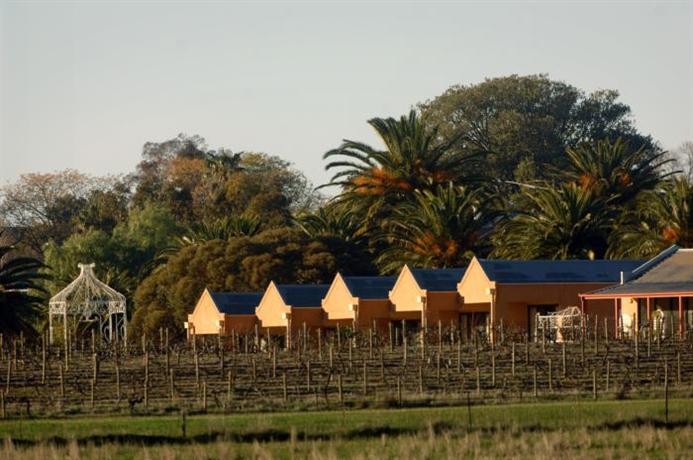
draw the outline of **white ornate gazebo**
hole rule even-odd
[[[558,311],[549,313],[545,315],[541,315],[537,314],[535,325],[535,337],[539,337],[539,330],[543,333],[550,333],[556,342],[563,342],[568,340],[572,333],[573,338],[577,336],[583,325],[583,316],[579,307],[571,306]]]
[[[70,319],[75,324],[82,322],[96,324],[104,341],[109,342],[127,339],[126,297],[98,279],[94,273],[95,264],[91,264],[79,264],[80,272],[79,276],[49,301],[49,339],[52,344],[54,337],[54,319],[61,318],[63,323],[64,338],[67,343]]]

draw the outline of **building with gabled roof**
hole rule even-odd
[[[529,333],[534,332],[536,314],[547,314],[567,307],[580,305],[580,294],[619,283],[622,278],[641,265],[644,261],[618,260],[499,260],[482,259],[474,257],[457,288],[463,303],[460,320],[463,328],[469,331],[474,328],[482,326],[482,319],[492,325],[497,325],[502,321],[507,325]],[[601,317],[609,317],[610,307],[606,302],[595,302],[586,313],[595,314]]]
[[[682,334],[693,325],[693,249],[684,249],[675,245],[670,247],[635,269],[618,284],[584,293],[580,295],[586,312],[594,302],[607,301],[612,302],[615,332],[625,331],[631,333],[643,327],[651,327],[662,335]]]
[[[262,297],[262,293],[256,292],[243,293],[237,292],[216,292],[206,288],[201,295],[192,313],[188,315],[188,320],[185,325],[189,335],[194,334],[198,335],[215,334],[229,335],[232,330],[238,333],[250,332],[254,327],[256,322],[255,309]]]
[[[465,272],[466,268],[427,269],[413,269],[406,265],[402,269],[392,289],[389,293],[389,298],[392,305],[390,320],[405,320],[425,327],[440,322],[446,325],[457,322],[459,318],[460,300],[456,287]]]
[[[388,276],[343,276],[338,272],[321,304],[325,314],[326,326],[334,326],[338,324],[352,326],[356,328],[365,328],[372,327],[374,323],[378,329],[385,330],[390,319],[390,309],[389,292],[395,284],[396,278]]]
[[[260,326],[270,335],[285,336],[287,347],[291,345],[292,338],[303,327],[313,330],[323,326],[323,320],[322,301],[331,285],[325,284],[309,284],[305,285],[285,284],[277,284],[272,281],[264,293],[255,311]]]

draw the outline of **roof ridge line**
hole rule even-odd
[[[638,278],[642,276],[661,263],[670,257],[681,249],[678,245],[675,244],[662,251],[658,254],[633,270],[631,272],[631,276],[627,277],[623,282],[629,282]]]

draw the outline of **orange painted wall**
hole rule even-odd
[[[360,299],[352,295],[341,275],[337,274],[322,303],[324,313],[324,327],[334,328],[338,323],[342,326],[349,327],[355,326],[359,328],[367,329],[373,326],[374,321],[379,330],[386,331],[390,320],[390,301],[386,299]],[[356,304],[356,311],[352,311],[349,307]]]
[[[490,303],[473,303],[475,304],[464,303],[461,308],[461,313],[481,312],[488,313],[490,310]]]
[[[449,324],[452,319],[458,321],[461,306],[460,297],[457,292],[427,292],[426,301],[426,313],[428,326],[438,325],[438,320],[445,324]]]
[[[461,281],[458,283],[457,288],[459,294],[465,304],[483,304],[492,302],[492,296],[489,290],[495,288],[495,283],[490,281],[475,256],[470,263]]]
[[[421,311],[410,311],[400,312],[390,311],[390,321],[399,321],[403,320],[412,321],[421,321]]]
[[[493,297],[492,293],[495,289],[495,316],[492,315],[492,321],[497,325],[502,318],[504,323],[525,330],[528,326],[528,305],[557,305],[558,309],[573,306],[580,307],[579,294],[606,287],[612,284],[598,283],[553,283],[531,284],[497,284],[489,280],[475,257],[458,286],[458,291],[464,302],[462,312],[475,311],[489,311]],[[590,301],[587,305],[585,312],[592,315],[596,314],[601,318],[613,318],[613,303],[602,301]]]
[[[602,321],[606,317],[610,325],[613,324],[614,318],[614,300],[591,300],[586,303],[585,309],[585,313],[591,316],[595,315]],[[600,323],[600,327],[601,327],[603,323]]]
[[[304,321],[309,329],[313,330],[323,326],[325,315],[320,306],[312,307],[302,307],[296,308],[285,304],[274,283],[275,282],[271,282],[264,294],[256,310],[259,325],[265,334],[268,327],[271,335],[285,335],[287,328],[291,327],[292,336],[298,333],[302,329]],[[286,314],[287,318],[282,317]]]
[[[321,307],[303,307],[295,308],[295,307],[291,309],[291,328],[294,333],[302,329],[305,322],[307,329],[314,330],[323,326],[324,313]]]
[[[365,299],[358,302],[357,327],[364,328],[369,328],[373,326],[374,320],[377,329],[382,332],[387,331],[391,316],[391,306],[389,300],[383,299]]]
[[[557,310],[572,306],[580,307],[579,294],[608,286],[608,284],[598,283],[548,283],[544,284],[496,284],[496,315],[494,321],[497,325],[502,318],[504,323],[522,329],[527,329],[529,322],[528,311],[528,305],[557,305]],[[596,315],[600,318],[613,318],[613,303],[602,301],[592,301],[587,304],[586,313],[592,315]]]
[[[257,319],[255,315],[223,315],[224,319],[224,332],[226,335],[230,335],[232,330],[239,334],[243,334],[251,332],[254,332],[255,324],[257,323]]]
[[[212,299],[207,289],[205,289],[199,299],[192,313],[188,315],[188,330],[191,331],[193,327],[196,335],[219,334],[219,322],[224,319],[224,315],[220,313]]]
[[[421,313],[424,307],[422,303],[417,302],[417,297],[421,296],[425,298],[426,321],[429,326],[437,324],[439,320],[445,324],[458,321],[461,305],[459,296],[457,292],[449,292],[427,291],[420,288],[409,268],[405,266],[402,270],[390,294],[390,300],[393,306],[390,317],[394,320],[406,319],[421,320]]]
[[[341,275],[338,273],[332,283],[322,303],[322,307],[325,312],[325,316],[327,320],[353,320],[356,312],[349,310],[349,305],[358,303],[358,299],[354,298],[351,294]]]
[[[421,312],[422,308],[422,304],[416,301],[418,296],[425,296],[425,292],[418,285],[409,267],[405,265],[401,271],[392,289],[389,294],[389,299],[393,306],[393,311],[398,313],[403,312]]]
[[[269,328],[282,327],[286,328],[288,325],[288,320],[282,316],[291,313],[290,308],[285,304],[278,291],[274,282],[271,282],[256,309],[256,315],[259,323],[262,328]]]
[[[194,310],[188,317],[189,331],[194,328],[196,335],[216,335],[220,333],[219,322],[223,320],[223,335],[229,335],[233,329],[239,333],[245,333],[253,330],[257,320],[255,315],[231,315],[220,313],[207,289],[206,288],[197,303]]]

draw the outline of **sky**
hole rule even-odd
[[[98,175],[133,172],[145,142],[169,140],[179,133],[203,135],[210,148],[268,152],[290,161],[317,185],[329,180],[321,155],[347,138],[379,145],[366,120],[376,116],[400,116],[418,103],[431,99],[455,84],[474,84],[491,77],[543,73],[589,92],[600,89],[616,89],[632,110],[638,129],[655,137],[665,149],[673,149],[693,137],[693,0],[661,2],[388,2],[40,2],[0,0],[0,185],[16,180],[23,173],[75,169]]]

